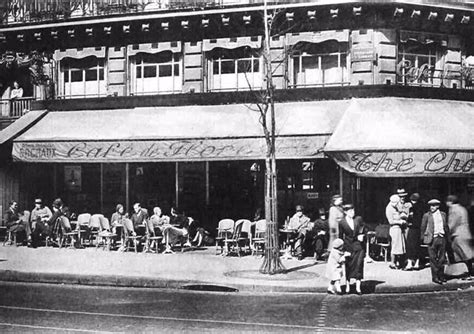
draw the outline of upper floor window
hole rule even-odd
[[[105,76],[104,74],[105,70],[104,59],[100,59],[92,56],[82,59],[63,58],[60,64],[60,76],[59,97],[69,98],[80,97],[96,97],[105,96],[107,92]]]
[[[138,53],[132,60],[132,93],[138,95],[142,94],[165,93],[174,93],[182,91],[182,66],[181,55],[167,51],[154,54]]]
[[[398,74],[398,82],[405,84],[426,86],[441,85],[440,79],[442,70],[440,63],[442,55],[436,43],[428,44],[424,44],[409,42],[401,45],[399,51],[399,59],[397,72]]]
[[[332,41],[318,44],[306,43],[297,44],[290,58],[289,68],[290,84],[292,87],[336,85],[349,84],[349,78],[347,61],[347,43],[340,43]]]
[[[230,50],[218,49],[210,53],[209,66],[209,90],[248,90],[262,87],[262,69],[261,58],[257,51],[246,48],[241,48],[234,50]]]

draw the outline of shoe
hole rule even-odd
[[[331,289],[327,289],[327,293],[330,294],[334,295],[335,293],[336,295],[336,291]]]
[[[392,264],[390,264],[389,267],[391,269],[395,269],[393,270],[397,269],[396,265]]]
[[[441,280],[437,279],[433,279],[433,281],[432,279],[433,283],[440,284],[438,285],[443,285],[443,282]]]
[[[444,283],[448,282],[447,281],[447,279],[443,277],[438,279],[440,280],[440,281]]]
[[[360,290],[355,292],[357,293],[356,294],[360,296],[361,294],[362,296],[362,292]]]

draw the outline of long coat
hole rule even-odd
[[[454,255],[454,261],[459,262],[474,259],[474,241],[469,227],[468,214],[466,209],[462,206],[458,204],[453,204],[449,210],[448,218],[449,234],[449,238]]]
[[[351,228],[347,222],[345,217],[342,218],[339,224],[339,236],[344,242],[344,250],[350,252],[351,256],[346,261],[346,279],[354,278],[357,279],[362,279],[363,275],[365,252],[364,248],[362,244],[357,237],[360,235],[365,235],[365,230],[362,219],[360,216],[354,218],[354,229]]]

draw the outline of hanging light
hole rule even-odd
[[[161,28],[166,31],[169,30],[169,22],[161,22]]]
[[[127,34],[130,33],[130,25],[123,25],[123,28],[122,26],[123,33]]]
[[[464,15],[461,20],[460,23],[463,24],[468,24],[470,20],[470,16],[466,16]]]
[[[142,32],[149,32],[150,24],[148,23],[144,24],[142,24],[141,28]]]
[[[204,28],[208,28],[209,26],[209,22],[211,21],[207,18],[203,18],[201,21],[201,26]]]
[[[401,17],[403,15],[404,11],[404,9],[402,8],[396,8],[394,12],[394,17]]]
[[[450,14],[446,14],[444,21],[447,22],[452,22],[454,18],[454,14],[448,13]]]
[[[42,37],[42,33],[40,32],[36,32],[35,34],[34,32],[34,37],[37,41],[41,41]]]
[[[338,17],[339,9],[330,9],[330,15],[332,19],[334,19]]]
[[[362,7],[353,7],[353,15],[356,16],[360,16],[362,13]]]
[[[104,32],[106,35],[110,35],[112,31],[112,27],[111,26],[108,26],[104,27]]]
[[[230,22],[230,17],[222,15],[221,18],[223,26],[227,26],[225,27],[229,26]]]
[[[245,15],[244,14],[243,19],[245,25],[249,25],[251,22],[251,15]]]
[[[294,20],[294,12],[287,12],[285,15],[288,22],[293,22]]]
[[[181,22],[181,27],[184,29],[188,29],[189,27],[189,20],[184,20],[182,21]]]
[[[309,20],[315,20],[316,18],[316,10],[308,10],[307,12],[307,16]]]
[[[86,28],[85,31],[86,35],[90,37],[91,36],[93,35],[93,28]]]
[[[413,10],[411,16],[411,18],[416,18],[420,17],[421,13],[421,11],[419,10]]]
[[[438,16],[438,13],[436,12],[430,12],[428,16],[428,20],[436,20]]]

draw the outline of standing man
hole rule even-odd
[[[446,251],[446,239],[449,229],[446,219],[446,214],[439,210],[440,201],[436,199],[433,199],[428,202],[431,210],[423,215],[421,229],[421,241],[428,246],[428,251],[430,259],[430,263],[433,283],[442,284],[446,282],[444,275],[444,269],[443,265],[446,259],[445,253]]]
[[[337,194],[332,197],[331,202],[331,206],[329,212],[328,222],[329,228],[329,242],[327,248],[329,252],[332,248],[332,242],[337,238],[339,238],[339,223],[344,216],[344,212],[342,206],[343,200],[341,195]]]
[[[448,216],[449,238],[454,257],[454,262],[463,262],[466,264],[468,271],[468,276],[464,279],[471,280],[474,278],[474,271],[472,267],[474,256],[474,249],[473,238],[469,227],[468,214],[467,210],[461,205],[459,203],[457,196],[453,195],[449,195],[447,198],[446,205],[448,206],[449,210]]]
[[[407,265],[404,270],[418,270],[420,265],[420,255],[421,251],[420,246],[420,231],[422,219],[425,212],[424,205],[420,201],[420,195],[417,193],[413,193],[410,197],[410,201],[411,205],[407,221],[406,245],[407,257]]]

